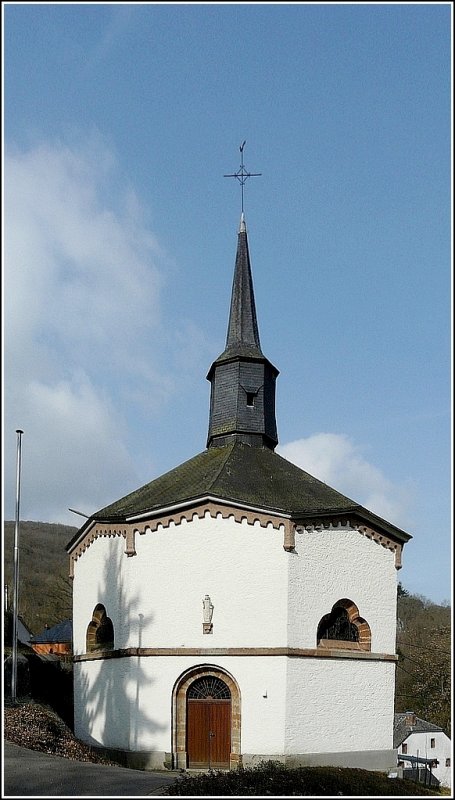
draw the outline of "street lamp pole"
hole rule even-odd
[[[16,429],[17,439],[16,478],[16,509],[15,524],[14,547],[14,581],[13,604],[12,654],[12,668],[11,691],[12,702],[15,703],[17,694],[17,650],[18,628],[18,608],[19,586],[19,536],[20,514],[20,491],[21,469],[21,458],[22,438],[23,430]]]

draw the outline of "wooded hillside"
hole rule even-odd
[[[19,613],[33,634],[41,632],[46,624],[51,625],[72,617],[72,584],[68,577],[69,569],[69,559],[64,547],[76,533],[77,527],[48,523],[25,521],[20,523],[19,544]],[[4,524],[4,581],[9,587],[10,604],[12,602],[13,590],[14,531],[15,523],[7,520]]]
[[[412,710],[420,717],[439,725],[450,737],[451,702],[451,606],[436,604],[424,597],[410,594],[398,584],[397,634],[397,653],[399,657],[396,675],[396,712]]]

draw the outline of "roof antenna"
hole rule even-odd
[[[73,513],[77,514],[84,517],[88,519],[90,518],[89,515],[86,514],[82,512],[75,510],[71,508],[68,508],[69,511]]]
[[[244,208],[244,186],[247,178],[252,177],[260,176],[262,173],[253,173],[247,172],[244,166],[243,156],[243,152],[246,141],[245,139],[239,148],[241,156],[241,162],[239,170],[235,173],[231,174],[225,174],[224,177],[228,177],[237,178],[241,186],[241,210],[243,216]]]

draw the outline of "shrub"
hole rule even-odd
[[[279,762],[268,761],[251,768],[240,768],[234,771],[210,771],[201,775],[184,775],[164,790],[167,795],[206,796],[328,796],[335,797],[340,795],[351,796],[413,796],[420,795],[435,796],[435,790],[430,790],[420,785],[398,779],[389,779],[385,774],[359,769],[331,767],[304,767],[288,769]]]

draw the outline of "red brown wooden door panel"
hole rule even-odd
[[[187,707],[187,742],[188,768],[229,768],[230,753],[231,700],[215,700],[211,699],[197,700],[189,699]]]

